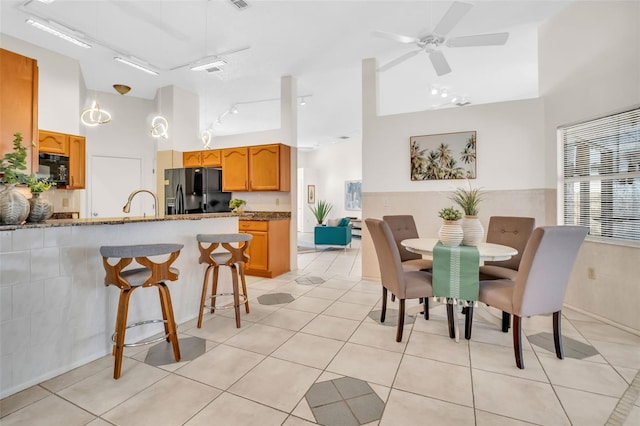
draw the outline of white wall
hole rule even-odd
[[[640,1],[574,2],[561,13],[543,25],[540,31],[540,89],[545,101],[545,140],[547,151],[545,177],[547,186],[555,188],[557,175],[557,147],[556,130],[558,126],[601,116],[620,109],[640,104]],[[586,241],[577,259],[565,303],[640,331],[640,318],[636,306],[640,298],[640,249]],[[588,268],[594,268],[595,280],[588,277]]]
[[[306,202],[306,191],[307,185],[315,185],[316,195],[316,201],[323,200],[330,202],[333,206],[328,218],[351,217],[362,217],[362,210],[345,210],[345,182],[349,180],[362,180],[362,142],[359,137],[324,147],[316,150],[299,152],[299,167],[303,169],[305,178],[303,190],[304,195],[302,212],[303,216],[303,232],[312,232],[317,222]]]

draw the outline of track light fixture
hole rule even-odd
[[[151,69],[146,66],[129,59],[117,56],[118,57],[114,57],[114,60],[132,67],[152,75],[158,75],[160,74],[156,71]]]
[[[462,106],[467,105],[471,102],[467,98],[458,94],[451,92],[451,87],[443,87],[435,85],[430,85],[429,90],[431,95],[439,97],[445,99],[449,98],[449,101],[444,102],[450,103],[457,106]]]
[[[48,23],[44,23],[31,18],[28,18],[25,22],[30,25],[36,28],[46,32],[50,34],[60,38],[77,46],[85,48],[91,48],[91,45],[69,34],[74,32],[74,31],[52,21],[48,21]],[[60,30],[56,28],[54,28],[59,26]]]

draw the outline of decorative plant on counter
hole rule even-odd
[[[447,221],[457,221],[461,219],[462,217],[462,213],[458,210],[453,207],[447,207],[439,211],[438,216],[444,220]]]
[[[27,175],[21,171],[27,169],[26,163],[27,153],[27,149],[22,144],[23,137],[20,132],[14,133],[13,152],[7,152],[0,160],[0,174],[2,174],[0,181],[6,185],[25,183],[27,179]]]
[[[234,198],[230,200],[229,204],[229,208],[232,208],[234,212],[242,213],[243,209],[243,207],[246,203],[246,201],[241,199]]]
[[[469,184],[469,189],[464,189],[460,188],[455,191],[449,198],[461,208],[466,216],[478,216],[479,204],[483,199],[483,192],[478,189],[472,189]]]
[[[39,179],[36,175],[32,174],[27,177],[27,184],[32,194],[45,192],[51,188],[51,187],[56,185],[56,183],[49,180],[49,178],[45,178]]]
[[[317,206],[309,205],[309,207],[313,213],[319,225],[321,225],[324,221],[333,207],[332,203],[322,200],[318,200]]]

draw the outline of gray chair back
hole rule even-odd
[[[550,226],[536,228],[533,232],[523,254],[516,280],[513,295],[514,314],[522,317],[556,312],[561,311],[565,296],[567,284],[576,258],[582,243],[588,232],[588,228],[580,226]]]
[[[365,222],[373,241],[379,264],[382,285],[388,289],[392,293],[401,299],[405,299],[405,289],[402,264],[399,251],[389,226],[385,221],[377,219],[367,218]]]
[[[400,256],[402,262],[409,260],[422,259],[422,255],[408,251],[405,247],[400,244],[402,240],[414,238],[419,238],[419,237],[414,219],[412,215],[383,215],[383,221],[387,223],[393,236],[393,238],[398,249]]]
[[[490,216],[489,226],[487,231],[486,242],[504,245],[517,249],[519,253],[507,261],[486,261],[484,265],[491,265],[500,266],[518,271],[524,250],[535,226],[535,218],[526,217]]]

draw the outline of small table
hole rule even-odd
[[[508,260],[519,252],[511,247],[498,244],[480,242],[477,247],[480,257],[480,261],[499,261]],[[401,241],[401,245],[405,247],[408,251],[430,257],[433,257],[433,250],[439,239],[435,238],[415,238]],[[459,342],[459,328],[457,318],[457,309],[452,309],[453,316],[455,340]]]

